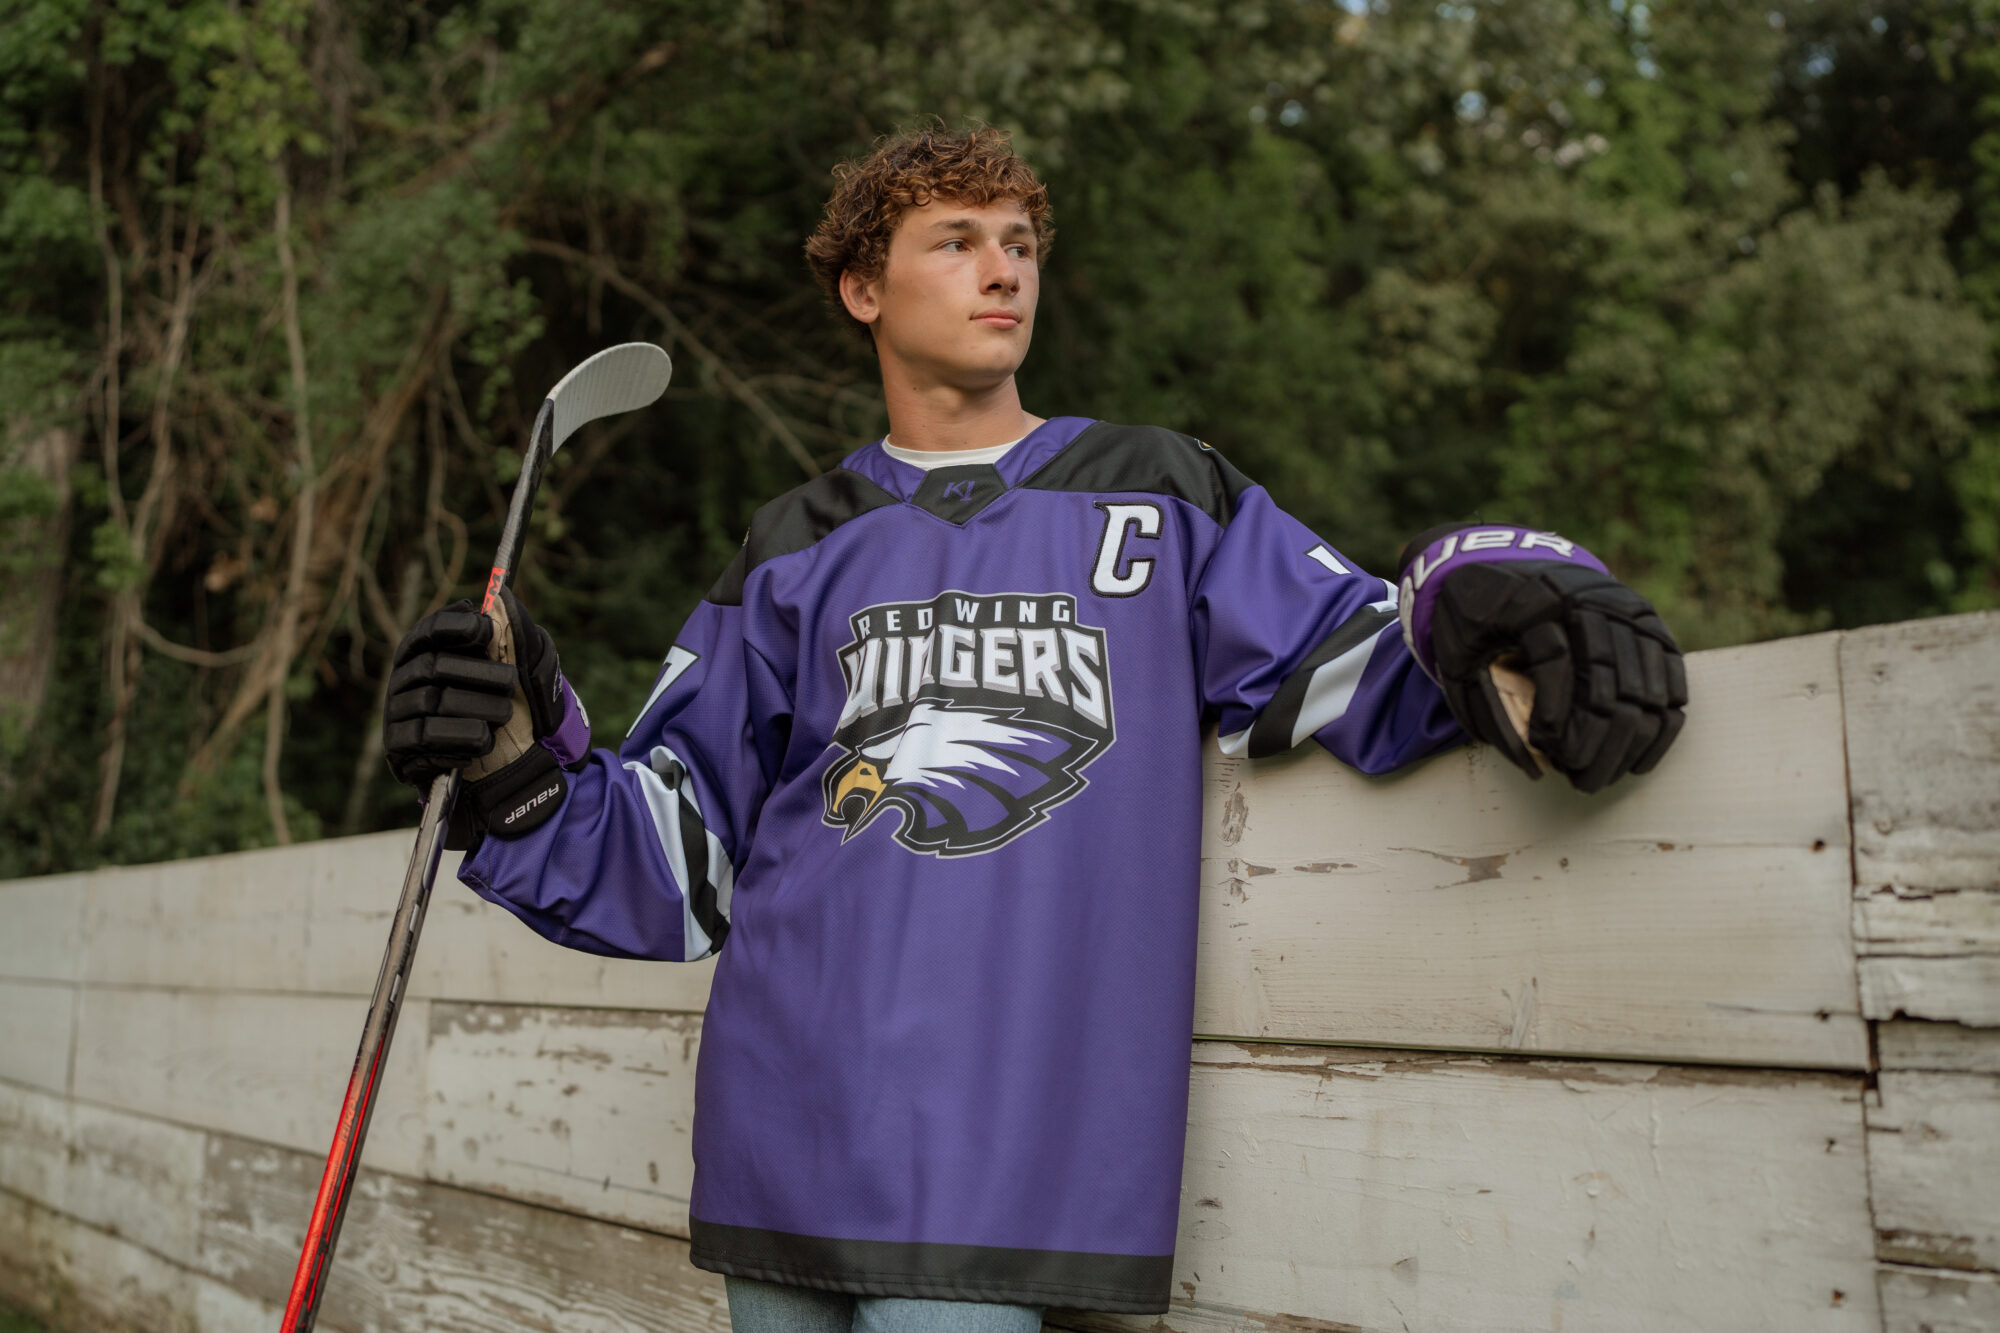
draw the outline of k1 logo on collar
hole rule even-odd
[[[966,464],[930,469],[912,499],[916,505],[954,524],[962,525],[999,497],[1006,488],[997,468],[990,464]]]
[[[1105,631],[1075,623],[1075,598],[1063,593],[970,594],[951,590],[928,601],[872,605],[850,618],[854,637],[838,654],[848,696],[832,740],[839,753],[823,774],[824,822],[851,840],[886,810],[899,812],[895,841],[912,852],[954,856],[991,851],[1045,820],[1049,811],[1087,787],[1082,770],[1115,741]]]

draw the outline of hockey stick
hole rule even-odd
[[[314,1325],[375,1101],[380,1072],[391,1041],[443,846],[443,833],[458,792],[461,774],[453,769],[432,782],[354,1064],[283,1317],[280,1333],[310,1333]],[[588,421],[649,406],[665,392],[672,370],[666,352],[649,343],[627,343],[601,351],[572,369],[547,395],[531,433],[484,595],[481,611],[488,611],[511,575],[523,541],[526,522],[547,461],[571,434]]]

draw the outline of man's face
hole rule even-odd
[[[1039,289],[1035,231],[1026,211],[1017,201],[1001,201],[978,207],[936,200],[905,212],[891,238],[883,272],[873,279],[858,279],[851,271],[842,275],[842,295],[850,312],[873,328],[878,354],[887,366],[893,360],[918,387],[946,385],[973,393],[992,388],[1012,376],[1028,352]]]

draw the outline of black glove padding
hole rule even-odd
[[[419,621],[397,646],[384,716],[384,754],[395,778],[424,792],[439,773],[463,768],[465,781],[446,838],[447,847],[467,851],[488,829],[507,837],[523,835],[553,814],[568,790],[560,749],[574,749],[578,760],[587,746],[587,722],[560,672],[559,658],[549,634],[534,623],[510,589],[502,589],[491,615],[480,613],[470,601],[459,601]],[[541,743],[544,737],[557,738],[555,747]]]
[[[1672,635],[1650,603],[1635,591],[1595,569],[1559,560],[1471,563],[1452,570],[1438,594],[1429,636],[1440,683],[1453,713],[1472,736],[1495,745],[1533,778],[1541,771],[1509,719],[1487,667],[1498,660],[1526,673],[1536,686],[1527,739],[1582,792],[1597,792],[1627,772],[1646,773],[1658,763],[1682,728],[1688,698],[1684,662]]]

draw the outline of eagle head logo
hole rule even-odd
[[[843,842],[854,837],[886,809],[901,812],[895,839],[911,851],[948,856],[991,850],[1046,818],[1047,811],[1087,785],[1080,770],[1107,740],[1026,716],[1026,709],[919,699],[894,726],[865,738],[828,768],[823,779],[826,824],[843,829]]]

